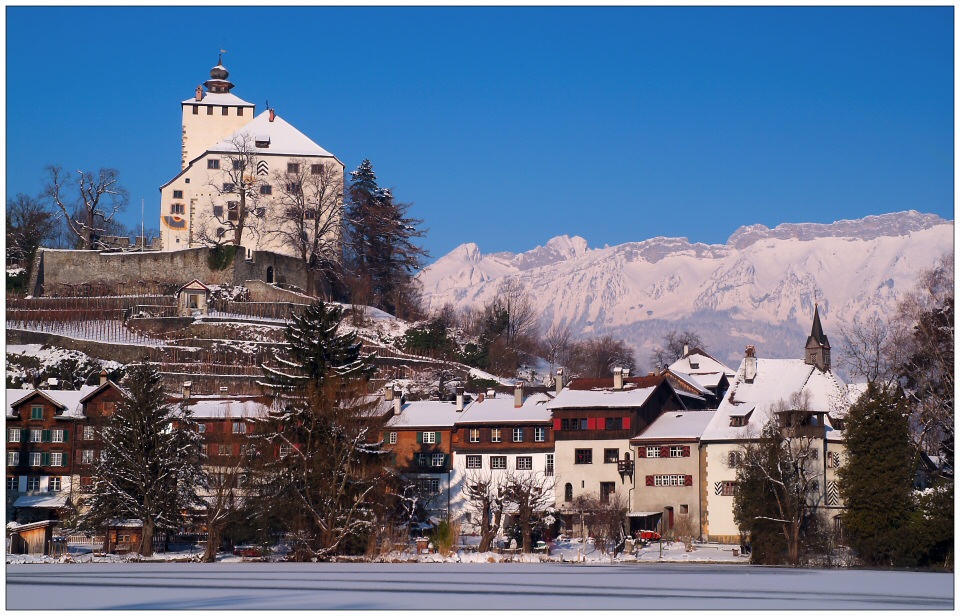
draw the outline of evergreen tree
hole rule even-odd
[[[916,465],[916,451],[910,442],[909,409],[901,391],[871,383],[866,391],[848,413],[845,429],[846,462],[839,471],[841,491],[847,510],[843,517],[844,534],[849,545],[867,564],[884,566],[913,564],[915,557],[911,554],[915,547],[910,539],[910,520],[913,507],[912,490]]]
[[[95,467],[92,493],[87,503],[88,509],[83,521],[85,526],[101,528],[112,519],[138,519],[143,521],[143,535],[140,554],[150,556],[153,550],[153,539],[156,531],[173,531],[181,527],[182,512],[201,505],[195,489],[203,483],[199,451],[201,439],[188,409],[165,403],[160,374],[150,366],[136,365],[130,369],[124,383],[127,395],[116,406],[103,431],[104,449]]]
[[[367,393],[367,383],[374,369],[371,355],[363,355],[355,333],[338,334],[343,308],[318,303],[309,307],[287,327],[286,337],[290,349],[265,368],[264,384],[273,394],[273,412],[262,423],[257,439],[264,458],[273,459],[263,469],[262,477],[257,480],[263,519],[279,519],[298,537],[294,557],[303,560],[329,558],[337,554],[362,552],[376,521],[387,479],[383,467],[387,455],[381,438],[385,419],[378,405],[379,397]]]
[[[352,181],[348,191],[347,220],[348,255],[347,262],[359,285],[354,290],[354,303],[368,303],[399,316],[408,316],[405,311],[411,314],[418,312],[419,292],[412,275],[421,267],[423,259],[429,255],[423,248],[414,244],[412,239],[424,236],[425,232],[417,227],[424,221],[406,216],[411,204],[397,202],[390,189],[380,187],[370,161],[365,159],[355,171],[351,172]]]

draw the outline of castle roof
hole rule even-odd
[[[321,147],[276,114],[271,122],[271,110],[267,110],[257,116],[249,122],[215,145],[208,149],[208,152],[223,153],[231,154],[237,152],[236,139],[249,138],[253,151],[259,154],[274,154],[292,156],[310,156],[333,157],[331,153]],[[255,142],[269,141],[269,145],[265,147],[256,147]]]
[[[194,98],[190,98],[182,101],[182,105],[215,106],[233,106],[254,107],[255,105],[241,99],[235,95],[230,93],[217,93],[207,92],[199,102]]]

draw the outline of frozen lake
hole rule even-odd
[[[620,564],[616,565],[451,563],[423,564],[316,564],[246,563],[8,564],[6,568],[6,609],[593,609],[872,609],[952,609],[954,604],[953,574],[841,570],[804,570],[725,565]]]

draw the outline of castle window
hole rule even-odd
[[[223,192],[228,193],[236,192],[235,191],[235,184],[231,182],[227,182],[223,184]]]
[[[237,110],[237,116],[243,116],[243,107],[238,107]]]
[[[294,174],[299,173],[299,163],[288,163],[287,166],[287,173]]]
[[[269,185],[265,184],[260,186],[260,194],[263,195],[271,195],[272,193],[272,187]]]
[[[228,220],[230,221],[237,222],[239,219],[239,203],[235,201],[230,201],[227,203],[228,209]]]
[[[322,172],[322,166],[324,165],[318,164],[312,164],[311,167],[311,174],[314,175],[320,175]]]
[[[213,107],[211,106],[207,106],[207,115],[213,115]]]
[[[198,114],[198,106],[196,105],[192,105],[192,112],[195,116],[196,115]]]
[[[207,168],[210,169],[220,169],[220,163],[219,159],[208,159],[207,164]]]
[[[178,215],[183,215],[185,212],[185,208],[184,204],[180,203],[172,203],[171,206],[171,214]]]
[[[222,109],[222,114],[223,116],[227,116],[228,114],[228,108],[227,106],[223,106]]]
[[[183,197],[183,191],[181,190],[174,190],[173,193],[173,198],[176,199],[182,199]]]
[[[292,182],[287,184],[287,191],[290,193],[299,193],[301,189],[301,184],[298,182]]]
[[[214,217],[218,219],[222,219],[223,215],[223,206],[221,205],[214,205],[213,207],[213,211]]]
[[[316,212],[313,208],[308,208],[304,210],[304,219],[307,220],[314,220],[315,218]]]

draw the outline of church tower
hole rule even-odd
[[[191,161],[253,119],[255,115],[255,106],[229,92],[235,85],[228,80],[230,74],[222,64],[222,56],[219,56],[217,65],[210,70],[210,78],[202,86],[198,84],[192,98],[182,101],[182,150],[181,169],[185,169]]]
[[[818,310],[818,305],[815,305],[815,309],[811,333],[807,340],[805,347],[805,363],[809,365],[815,365],[819,370],[824,371],[829,370],[831,365],[830,352],[830,344],[827,337],[823,332]]]

